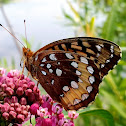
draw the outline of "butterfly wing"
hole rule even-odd
[[[54,51],[50,50],[52,51],[45,51],[42,53],[38,53],[37,58],[34,62],[34,65],[39,67],[37,71],[37,77],[40,83],[50,96],[55,100],[59,102],[63,105],[66,110],[72,109],[77,110],[82,107],[86,107],[90,102],[94,100],[97,93],[99,84],[101,81],[98,68],[97,67],[94,63],[93,61],[88,58],[86,58],[79,54],[73,52],[65,51]]]
[[[54,43],[49,44],[46,46],[37,51],[36,53],[40,52],[44,50],[60,50],[74,52],[83,55],[85,57],[89,58],[94,61],[94,62],[98,68],[100,72],[100,77],[103,78],[103,76],[107,74],[109,70],[113,68],[117,63],[121,57],[121,51],[119,47],[119,46],[114,43],[110,41],[98,38],[86,37],[77,37],[75,38],[63,39],[58,41],[52,42]]]
[[[96,38],[84,37],[74,38],[60,40],[50,44],[42,48],[35,53],[33,57],[34,57],[33,67],[37,68],[36,71],[36,77],[39,81],[40,83],[50,96],[55,100],[59,102],[63,105],[66,110],[73,109],[77,110],[82,107],[86,107],[90,102],[94,100],[96,95],[98,91],[98,87],[103,77],[103,76],[107,74],[109,70],[113,68],[120,58],[120,54],[121,52],[119,46],[109,41],[101,39]]]

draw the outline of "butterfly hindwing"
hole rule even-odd
[[[59,102],[63,105],[66,110],[73,109],[77,110],[81,107],[85,107],[92,101],[93,101],[98,91],[98,86],[101,81],[98,68],[97,67],[94,63],[93,61],[88,58],[86,58],[79,54],[73,52],[65,51],[56,51],[51,50],[47,51],[42,52],[44,53],[39,53],[36,55],[37,59],[35,58],[34,64],[38,63],[39,67],[37,73],[37,77],[42,86],[53,99]]]

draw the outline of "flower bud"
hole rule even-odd
[[[39,105],[36,103],[35,103],[31,105],[30,109],[30,113],[34,115],[38,114],[37,113],[38,108],[39,110]]]
[[[24,92],[22,87],[19,87],[16,92],[18,96],[22,96]]]
[[[15,111],[19,114],[21,114],[21,110],[22,112],[21,108],[16,108],[16,110]]]
[[[14,92],[14,90],[9,87],[7,87],[6,90],[6,94],[9,96],[13,94]]]
[[[25,109],[23,112],[22,110],[22,113],[25,117],[25,119],[28,115],[28,113]]]
[[[17,103],[18,102],[18,98],[16,96],[12,96],[11,101],[11,103]]]
[[[4,104],[6,102],[10,104],[11,103],[11,99],[7,97],[4,98]]]
[[[10,111],[15,111],[14,107],[10,107],[9,110]]]
[[[6,91],[7,85],[5,84],[3,84],[1,85],[2,91]]]
[[[23,87],[24,92],[28,87],[28,85],[27,84],[23,84],[22,89]]]
[[[6,112],[5,111],[2,115],[5,120],[8,120],[9,118],[9,114]]]
[[[27,89],[25,92],[26,97],[27,96],[30,96],[32,94],[32,90],[31,89]]]
[[[33,89],[35,85],[35,83],[34,82],[30,82],[28,83],[29,87],[29,88],[33,90]]]
[[[19,114],[17,116],[18,123],[20,123],[21,124],[24,120],[25,119],[24,116],[25,115]]]
[[[23,96],[20,100],[20,104],[22,105],[26,105],[27,103],[26,97],[25,99]]]
[[[10,111],[9,114],[10,119],[15,119],[17,114],[15,111]]]

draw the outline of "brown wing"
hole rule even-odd
[[[86,107],[90,102],[94,100],[96,95],[98,91],[98,87],[104,75],[106,75],[110,69],[112,69],[117,63],[120,58],[121,51],[120,50],[119,46],[109,41],[101,39],[96,38],[84,37],[76,37],[78,38],[73,38],[60,40],[52,43],[44,47],[39,50],[33,55],[34,59],[33,63],[34,67],[37,67],[36,76],[43,87],[52,98],[62,104],[66,110],[73,109],[77,110],[82,107]]]
[[[40,66],[37,68],[37,72],[36,74],[39,81],[42,86],[51,97],[62,104],[66,110],[70,110],[72,109],[77,110],[82,107],[86,107],[90,102],[94,100],[96,95],[98,91],[98,87],[101,81],[98,68],[97,67],[94,63],[94,61],[93,61],[88,58],[86,58],[79,54],[73,52],[65,51],[55,51],[51,50],[49,51],[45,51],[41,53],[41,52],[37,54],[35,59],[33,63],[35,67],[36,66]]]
[[[109,70],[113,68],[117,63],[118,61],[121,57],[121,51],[119,47],[119,46],[114,43],[107,40],[102,39],[98,38],[86,37],[77,37],[75,38],[64,39],[62,40],[56,41],[42,48],[35,53],[35,55],[39,52],[46,50],[60,50],[74,52],[78,54],[80,54],[87,58],[90,58],[90,60],[93,60],[100,72],[100,77],[103,78],[103,76],[107,74]]]

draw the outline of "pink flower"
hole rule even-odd
[[[38,108],[39,110],[39,105],[36,103],[35,103],[31,105],[30,110],[31,114],[36,115],[37,113]]]
[[[2,115],[6,121],[7,120],[9,119],[9,114],[6,112],[5,111]]]
[[[8,112],[8,111],[10,107],[11,106],[7,103],[3,103],[5,104],[1,105],[1,112],[4,113],[4,112]]]
[[[56,115],[52,115],[51,120],[52,118],[52,126],[56,126],[58,123],[58,119]]]
[[[34,126],[44,126],[44,118],[38,117],[36,119],[36,125]]]
[[[37,115],[41,117],[42,119],[43,117],[48,115],[48,108],[45,108],[39,107],[39,110],[37,110]]]
[[[19,96],[23,95],[24,92],[22,87],[19,87],[16,92],[17,95]]]
[[[13,111],[10,111],[9,114],[10,119],[15,119],[17,115],[17,113]]]
[[[3,68],[0,68],[0,74],[4,75],[6,72],[7,71]]]
[[[44,118],[44,126],[52,126],[52,120],[50,118],[46,118],[45,120]]]
[[[22,105],[26,105],[27,103],[26,97],[25,99],[23,96],[20,100],[20,104]]]
[[[63,118],[60,120],[59,119],[58,126],[74,126],[74,123],[71,121],[67,119]]]
[[[11,78],[15,76],[16,77],[18,77],[20,73],[20,71],[16,70],[12,70],[6,75],[10,78]]]
[[[60,104],[56,104],[58,105],[52,106],[52,109],[53,113],[57,114],[61,114],[63,110],[63,109]]]
[[[76,119],[78,117],[79,113],[75,113],[77,112],[73,110],[74,111],[70,110],[72,111],[68,111],[68,116],[72,119]]]
[[[11,101],[11,103],[17,103],[18,102],[18,98],[16,96],[12,96]]]
[[[18,122],[21,123],[23,122],[25,118],[24,115],[20,114],[18,114],[17,117]]]
[[[58,119],[60,119],[64,118],[64,114],[62,113],[58,115]]]

